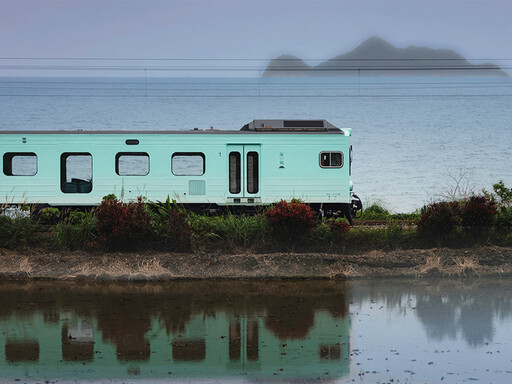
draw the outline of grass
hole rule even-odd
[[[28,217],[22,217],[10,218],[6,216],[0,215],[0,248],[5,248],[9,249],[16,248],[20,248],[26,246],[33,246],[41,243],[43,229],[38,222]]]
[[[96,235],[95,236],[96,219],[92,212],[71,212],[67,218],[56,224],[54,241],[58,247],[66,248],[71,250],[84,249],[95,239]]]
[[[208,216],[195,214],[191,214],[189,218],[189,223],[192,230],[193,243],[199,246],[218,245],[227,241],[233,245],[241,247],[257,246],[265,243],[268,232],[268,225],[263,215],[235,215],[229,214],[222,216]]]

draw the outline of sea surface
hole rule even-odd
[[[510,78],[478,77],[379,77],[361,76],[336,78],[178,78],[135,77],[129,78],[18,77],[0,78],[0,130],[121,130],[132,129],[169,130],[189,130],[195,128],[239,129],[252,119],[325,119],[341,128],[352,127],[352,142],[354,149],[353,178],[354,190],[366,204],[379,201],[395,212],[412,211],[433,200],[453,192],[458,183],[464,191],[492,190],[492,184],[502,179],[508,187],[512,184],[512,82]]]
[[[97,383],[104,382],[127,383],[184,382],[191,383],[268,383],[453,383],[485,383],[506,384],[512,382],[512,279],[483,279],[469,280],[417,280],[399,279],[344,282],[324,281],[242,282],[191,282],[141,283],[4,282],[0,287],[0,383],[72,382]]]

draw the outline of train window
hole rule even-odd
[[[259,189],[259,177],[258,156],[258,152],[248,152],[247,155],[247,192],[253,194],[258,193]]]
[[[241,192],[241,157],[239,152],[229,152],[229,192],[233,194],[237,194]]]
[[[117,153],[115,159],[115,170],[118,175],[123,176],[143,176],[148,175],[150,170],[150,166],[149,155],[143,152],[124,152],[120,153]]]
[[[79,152],[77,153],[63,153],[61,156],[61,191],[65,193],[90,193],[92,190],[92,158],[91,153]]]
[[[342,152],[321,152],[319,157],[320,161],[320,167],[325,168],[341,168],[343,165],[343,156]]]
[[[349,158],[349,175],[353,174],[352,173],[352,166],[353,156],[353,152],[352,145],[350,145]]]
[[[202,176],[205,172],[205,155],[202,153],[191,153],[173,153],[171,160],[171,170],[174,175],[179,176]]]
[[[34,176],[37,172],[37,155],[34,153],[21,152],[17,153],[5,153],[3,156],[3,171],[5,175],[10,176]]]

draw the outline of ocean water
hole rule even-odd
[[[413,211],[429,201],[452,192],[458,181],[464,188],[479,192],[482,188],[490,189],[500,179],[512,186],[512,82],[510,78],[428,77],[396,77],[390,78],[362,76],[337,78],[109,78],[0,78],[0,130],[114,130],[118,129],[183,130],[197,128],[239,129],[252,119],[325,119],[337,126],[352,128],[352,142],[354,150],[353,174],[354,190],[367,204],[378,200],[395,212]]]

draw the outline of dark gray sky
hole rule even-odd
[[[0,1],[0,57],[73,57],[188,58],[207,59],[216,58],[269,59],[283,53],[296,55],[306,59],[325,59],[352,49],[369,36],[378,35],[396,46],[421,45],[436,48],[453,48],[469,59],[512,59],[512,1],[317,1],[247,1],[242,0],[180,1],[89,1],[85,0],[49,1]],[[4,68],[0,75],[15,73]]]

